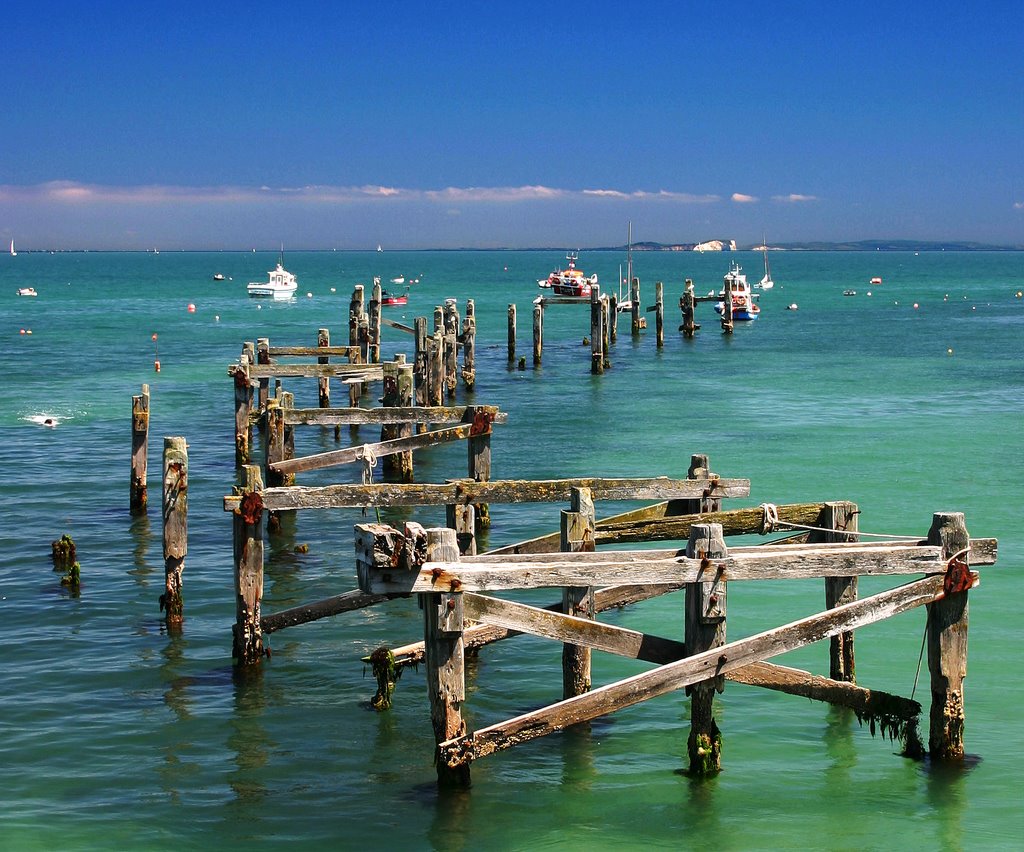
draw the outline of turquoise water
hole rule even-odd
[[[287,304],[257,303],[243,292],[275,263],[271,253],[36,254],[0,257],[1,361],[9,401],[0,412],[0,683],[1,849],[258,848],[291,841],[310,848],[514,849],[675,848],[689,841],[718,848],[937,849],[1018,848],[1022,834],[1019,758],[1024,751],[1021,600],[1024,373],[1024,254],[777,254],[771,259],[776,288],[762,297],[762,318],[724,339],[707,304],[697,310],[704,327],[693,342],[681,339],[677,303],[686,276],[702,294],[718,286],[732,256],[760,278],[757,254],[636,254],[645,305],[653,302],[653,281],[666,282],[666,346],[656,351],[653,327],[634,341],[623,317],[607,374],[589,375],[588,310],[555,306],[546,313],[543,367],[508,371],[505,345],[507,304],[518,303],[520,350],[530,360],[530,315],[537,281],[564,259],[558,252],[292,253],[285,264],[299,279],[300,297]],[[478,320],[476,403],[499,405],[511,415],[492,440],[494,478],[684,475],[692,452],[708,453],[716,473],[751,479],[751,495],[731,505],[846,499],[859,503],[862,531],[923,535],[936,511],[963,510],[972,535],[1000,538],[999,560],[972,595],[965,766],[949,771],[905,760],[848,714],[803,700],[730,684],[715,714],[725,738],[722,774],[702,783],[685,776],[688,699],[676,693],[476,762],[469,795],[437,795],[431,761],[433,745],[422,673],[406,671],[389,714],[368,709],[375,684],[359,659],[372,648],[419,639],[421,614],[409,599],[273,634],[273,656],[254,677],[236,677],[230,660],[233,599],[231,524],[220,503],[233,484],[233,390],[226,371],[246,340],[313,345],[320,326],[345,343],[350,289],[374,275],[420,277],[408,305],[386,315],[408,323],[447,297],[475,298]],[[268,543],[264,613],[354,588],[351,530],[359,511],[302,512]],[[560,647],[522,636],[484,650],[471,668],[464,713],[472,730],[560,697]],[[163,583],[158,470],[165,435],[185,435],[190,447],[189,533],[183,630],[168,635],[157,604]],[[914,685],[925,614],[916,611],[857,633],[857,672],[862,685],[909,696]],[[733,584],[728,634],[735,639],[822,609],[821,583]],[[151,385],[150,515],[128,516],[131,396]],[[491,547],[556,529],[560,506],[492,506]],[[682,634],[682,595],[674,594],[601,618],[668,637]],[[50,542],[65,532],[75,538],[84,581],[79,598],[62,589],[50,563]],[[464,474],[465,447],[446,447],[416,461],[421,482]],[[594,684],[611,682],[647,666],[594,653]],[[623,257],[597,252],[581,256],[580,267],[613,283]],[[816,646],[778,658],[784,664],[827,673],[827,648]],[[331,430],[297,433],[299,455],[335,447]],[[411,351],[411,337],[385,328],[384,356]],[[356,472],[338,468],[300,477],[306,485],[350,480]],[[315,382],[287,383],[301,405],[316,405]],[[427,525],[443,523],[443,511],[416,514]],[[926,670],[914,696],[928,703]],[[36,300],[14,295],[24,285],[37,288]],[[599,516],[628,507],[599,504]],[[862,581],[862,594],[884,586]]]

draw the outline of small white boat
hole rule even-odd
[[[37,293],[35,289],[31,287],[27,287],[25,288],[20,288],[16,291],[18,296],[36,297]]]
[[[297,289],[297,277],[284,269],[282,263],[283,258],[277,262],[276,269],[268,272],[268,282],[250,282],[247,287],[249,297],[268,297],[276,299],[287,299],[292,297]]]
[[[739,264],[733,260],[728,273],[724,277],[723,288],[718,295],[721,300],[715,304],[715,311],[724,317],[726,306],[725,298],[727,293],[731,303],[731,316],[734,321],[751,321],[756,320],[760,312],[760,308],[756,303],[749,284]]]
[[[764,267],[764,275],[760,281],[754,285],[756,289],[769,290],[774,287],[774,283],[771,277],[770,267],[768,259],[768,252],[766,243],[763,237],[762,247]]]
[[[10,244],[10,255],[16,257],[17,253],[15,249],[15,243],[13,237]]]
[[[218,281],[222,281],[226,280],[226,278],[224,274],[220,273],[217,273],[212,276],[213,280]]]
[[[392,284],[401,285],[405,284],[405,276],[398,276],[390,280]]]

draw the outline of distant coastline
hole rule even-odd
[[[699,243],[665,243],[646,241],[631,243],[631,250],[638,252],[709,252],[754,251],[835,252],[1024,252],[1024,245],[1003,245],[964,241],[934,241],[886,240],[782,242],[765,245],[739,245],[732,239],[706,241]],[[544,246],[442,247],[402,248],[388,249],[390,253],[429,251],[444,252],[507,251],[563,252],[569,249],[587,252],[624,252],[628,247],[624,244],[609,246]],[[19,247],[19,254],[89,253],[96,252],[160,254],[152,249],[103,249],[71,248],[49,249]],[[217,248],[165,249],[169,252],[220,253],[253,252],[257,250],[250,248]],[[344,251],[375,251],[371,248],[306,248],[294,247],[292,251],[321,252]],[[278,248],[268,247],[257,251],[278,253]]]

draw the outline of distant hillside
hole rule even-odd
[[[903,240],[860,240],[856,241],[830,242],[822,241],[779,243],[770,243],[769,248],[775,250],[802,251],[924,251],[1024,251],[1024,246],[997,245],[966,241],[954,241],[942,242]],[[724,239],[697,243],[679,243],[667,244],[649,241],[634,243],[631,248],[635,251],[693,251],[698,246],[710,246],[716,243],[723,244],[721,249],[704,249],[708,250],[729,250],[730,240]],[[626,245],[618,246],[590,248],[586,251],[626,251]],[[753,249],[760,250],[760,245],[742,247],[748,250]]]

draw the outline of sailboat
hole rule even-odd
[[[764,275],[760,281],[754,285],[755,289],[768,290],[772,289],[774,285],[771,275],[768,257],[768,251],[765,239],[763,236],[762,245],[762,249],[764,265]]]
[[[15,249],[15,243],[13,237],[10,244],[10,254],[13,258],[13,256],[17,256],[17,253]]]
[[[627,230],[627,271],[625,281],[625,292],[623,292],[623,279],[620,265],[619,282],[619,294],[617,302],[617,310],[620,312],[627,312],[632,311],[633,305],[631,299],[632,290],[631,286],[633,277],[632,254],[631,220],[629,220]]]

